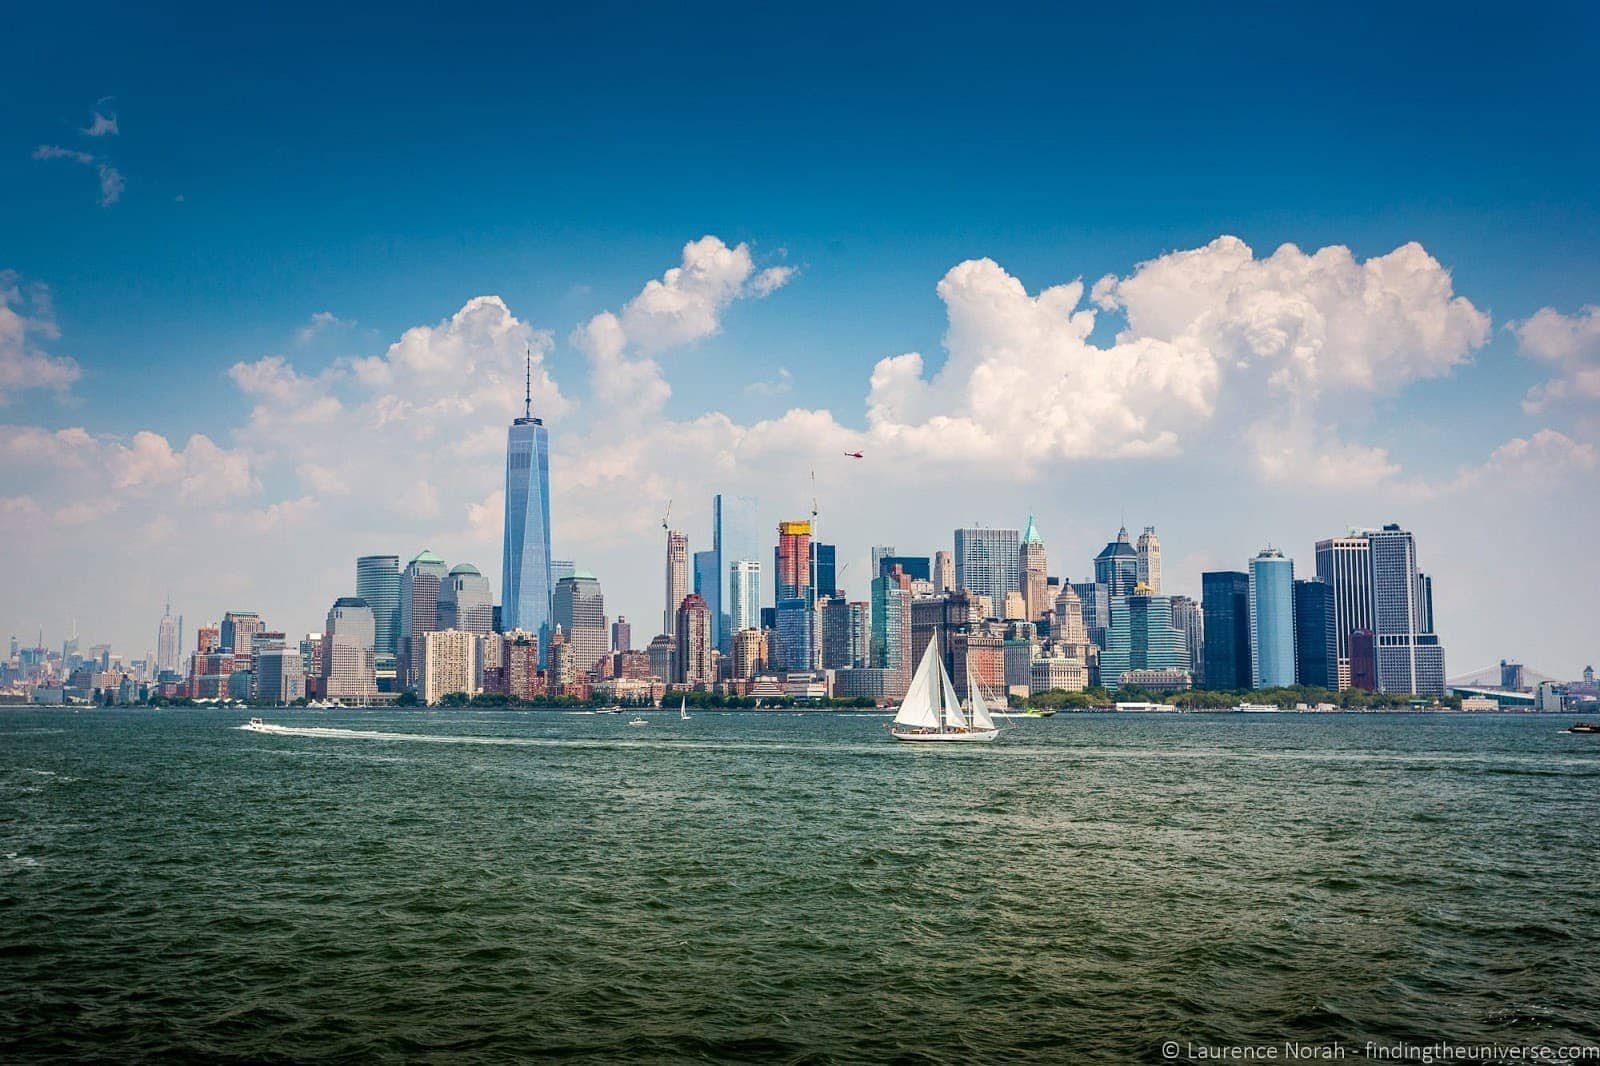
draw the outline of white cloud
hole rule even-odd
[[[1438,484],[1412,482],[1405,486],[1406,491],[1427,499],[1450,495],[1476,499],[1491,500],[1512,492],[1523,495],[1551,490],[1570,481],[1574,475],[1587,475],[1600,465],[1600,449],[1551,428],[1544,428],[1527,437],[1512,438],[1495,449],[1483,463],[1462,468],[1451,480]]]
[[[48,290],[40,285],[24,285],[14,271],[0,270],[0,405],[6,404],[15,393],[27,390],[46,389],[64,395],[81,376],[81,367],[70,357],[48,355],[38,347],[37,340],[55,340],[59,337]]]
[[[119,131],[116,113],[106,114],[97,109],[93,113],[90,125],[80,130],[85,136],[96,137],[111,135],[117,135]]]
[[[627,407],[628,413],[659,411],[672,392],[652,355],[714,335],[720,330],[722,317],[734,300],[744,297],[763,298],[790,281],[794,273],[790,267],[771,267],[756,273],[752,253],[746,243],[730,247],[717,236],[709,235],[684,245],[680,265],[667,270],[660,279],[652,279],[617,314],[606,310],[573,331],[571,342],[590,358],[592,392],[605,412]]]
[[[329,328],[353,326],[353,322],[342,319],[328,311],[320,311],[312,314],[306,325],[298,329],[295,334],[296,343],[303,345],[308,343]]]
[[[776,375],[773,379],[753,382],[745,387],[745,395],[763,397],[773,397],[785,394],[791,391],[793,384],[793,374],[785,367],[779,366]]]
[[[119,200],[125,187],[125,180],[117,168],[91,153],[55,145],[39,145],[31,156],[36,160],[66,160],[86,166],[94,166],[99,180],[101,206],[110,206]]]
[[[1600,400],[1600,306],[1588,305],[1573,315],[1565,315],[1550,307],[1542,308],[1528,319],[1509,323],[1507,328],[1516,334],[1523,354],[1538,361],[1550,364],[1557,370],[1557,376],[1534,386],[1523,400],[1524,410],[1530,414],[1539,413],[1552,404],[1574,400]]]

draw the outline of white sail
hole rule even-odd
[[[939,729],[938,702],[932,673],[938,660],[936,640],[930,640],[928,647],[912,679],[894,720],[896,725],[917,728]],[[942,662],[937,666],[942,675]]]
[[[972,724],[977,728],[985,730],[996,728],[995,724],[990,716],[986,702],[983,697],[981,685],[977,681],[969,669],[968,674],[968,685],[971,696],[970,705],[970,712]]]
[[[942,658],[939,663],[939,669],[943,694],[946,725],[950,727],[964,727],[968,724],[962,712],[959,698],[948,674],[943,667]]]

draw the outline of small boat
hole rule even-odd
[[[680,702],[680,720],[688,720],[691,718],[686,709],[686,697]]]
[[[1056,708],[1030,708],[1025,713],[1025,717],[1046,718],[1051,717],[1058,713]]]
[[[1566,732],[1576,734],[1600,734],[1600,723],[1580,722],[1572,725]]]
[[[627,723],[630,726],[638,727],[639,726],[648,726],[648,721],[640,717],[635,717]]]
[[[258,717],[252,717],[243,728],[247,730],[261,732],[266,732],[267,728],[262,719]]]
[[[930,640],[889,731],[895,740],[907,742],[986,742],[996,740],[998,729],[989,715],[979,687],[974,685],[969,673],[969,689],[972,693],[970,718],[964,713],[950,677],[944,668],[936,640]]]
[[[594,713],[601,714],[616,714],[621,715],[622,709],[618,704],[613,706],[597,709]]]

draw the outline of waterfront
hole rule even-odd
[[[0,1057],[297,1057],[467,1053],[483,1060],[542,1054],[594,1061],[675,1058],[1123,1061],[1153,1059],[1165,1039],[1207,1044],[1437,1041],[1578,1044],[1600,1040],[1589,997],[1600,981],[1600,934],[1587,920],[1600,789],[1600,748],[1555,717],[1390,715],[1069,715],[1012,723],[995,745],[936,752],[891,743],[880,715],[652,714],[647,729],[626,729],[627,716],[481,712],[264,712],[270,722],[367,734],[278,736],[240,732],[241,712],[5,711],[0,727]]]

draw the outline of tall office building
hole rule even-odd
[[[337,599],[328,614],[322,640],[322,666],[323,694],[326,698],[362,702],[370,701],[377,693],[374,656],[375,626],[371,607],[358,597],[342,597]]]
[[[1134,546],[1130,543],[1127,529],[1124,525],[1119,530],[1116,539],[1108,543],[1094,559],[1094,582],[1106,586],[1108,596],[1113,597],[1131,595],[1138,583],[1138,556]]]
[[[810,551],[812,524],[809,520],[787,520],[779,523],[777,528],[778,540],[774,552],[774,602],[794,598],[809,599],[811,594]]]
[[[436,610],[436,629],[453,629],[482,635],[493,632],[494,608],[492,589],[488,581],[474,565],[463,563],[452,568],[441,582]]]
[[[561,627],[574,668],[579,678],[596,668],[597,663],[608,654],[609,646],[602,589],[594,575],[585,571],[577,571],[557,582],[553,598],[553,621]]]
[[[956,587],[988,598],[991,614],[1003,611],[1006,592],[1021,590],[1020,537],[1016,529],[960,528],[954,532],[954,566]]]
[[[772,665],[777,669],[800,671],[812,669],[814,665],[816,627],[814,606],[807,598],[789,597],[778,601],[775,611],[775,621],[770,653]]]
[[[1202,573],[1202,604],[1204,639],[1203,646],[1202,673],[1206,687],[1216,691],[1242,691],[1252,687],[1250,611],[1249,606],[1249,575],[1243,572],[1221,571]]]
[[[1294,587],[1297,675],[1299,685],[1338,690],[1340,676],[1337,650],[1335,600],[1333,586],[1320,580],[1295,580]]]
[[[1021,592],[1024,603],[1024,613],[1027,620],[1037,622],[1054,606],[1049,597],[1047,567],[1045,546],[1036,529],[1033,517],[1030,513],[1021,544],[1019,561]]]
[[[1171,598],[1163,596],[1130,595],[1112,597],[1110,603],[1110,621],[1106,647],[1099,657],[1101,684],[1110,690],[1119,687],[1125,674],[1131,671],[1152,670],[1188,670],[1189,656],[1184,632],[1173,625]]]
[[[220,628],[221,650],[233,653],[237,657],[252,657],[254,636],[265,628],[265,624],[256,611],[229,611],[224,615]]]
[[[611,651],[616,652],[626,652],[632,650],[631,641],[631,627],[625,616],[619,615],[611,627]]]
[[[180,666],[180,633],[181,619],[172,615],[169,598],[158,626],[158,635],[155,667],[158,675],[163,672],[178,673]]]
[[[261,650],[255,660],[256,698],[281,705],[292,703],[306,696],[306,677],[302,657],[299,648],[291,649],[280,646],[274,648]]]
[[[713,497],[712,543],[719,586],[715,603],[720,616],[715,621],[719,650],[728,653],[731,649],[731,635],[739,629],[733,622],[733,593],[729,584],[733,564],[744,561],[758,562],[761,556],[758,515],[758,501],[755,497],[718,494]]]
[[[375,652],[379,655],[397,655],[399,651],[400,625],[400,572],[398,555],[367,555],[356,559],[356,596],[367,601],[373,611],[376,630]]]
[[[739,631],[734,635],[732,657],[732,677],[739,679],[748,679],[753,677],[767,666],[767,632],[758,628],[747,628]]]
[[[955,590],[954,558],[952,552],[940,550],[935,552],[933,560],[933,568],[932,583],[935,594],[944,594]]]
[[[720,631],[723,617],[722,594],[723,588],[718,566],[719,553],[713,549],[692,553],[692,591],[701,596],[706,602],[712,618],[712,641],[714,647],[721,648]]]
[[[481,690],[481,669],[479,665],[479,636],[455,628],[427,632],[423,636],[421,646],[421,694],[424,704],[435,705],[445,696],[456,694],[472,696]]]
[[[663,632],[670,637],[675,637],[678,609],[685,597],[691,593],[689,567],[688,540],[686,534],[677,530],[667,530],[665,549]]]
[[[899,553],[894,546],[884,545],[875,545],[870,548],[870,562],[869,577],[874,577],[883,571],[883,558],[895,556]]]
[[[1162,590],[1162,567],[1160,542],[1154,526],[1147,526],[1138,538],[1136,544],[1136,584],[1141,584],[1147,587],[1152,595],[1160,595]]]
[[[831,599],[824,602],[822,610],[822,641],[821,666],[825,669],[840,669],[866,667],[869,652],[870,608],[867,602],[848,602],[842,599]]]
[[[1316,579],[1330,585],[1333,591],[1335,621],[1334,625],[1340,689],[1349,686],[1351,669],[1350,634],[1359,630],[1371,631],[1373,627],[1370,544],[1367,538],[1352,531],[1350,535],[1320,540],[1315,543]]]
[[[1252,688],[1292,687],[1296,682],[1293,562],[1276,549],[1265,548],[1249,562],[1249,603]]]
[[[442,584],[447,575],[447,567],[439,555],[425,549],[412,560],[401,574],[400,595],[400,646],[397,656],[398,671],[403,685],[411,688],[420,683],[421,640],[424,633],[437,629],[437,605]]]
[[[871,665],[895,672],[896,682],[891,686],[896,696],[903,694],[912,672],[911,625],[912,606],[909,577],[899,567],[892,567],[889,571],[878,575],[872,582],[870,633],[870,647]]]
[[[552,596],[555,583],[566,577],[573,576],[576,572],[576,566],[573,560],[551,559],[551,582]]]
[[[748,629],[759,629],[761,625],[760,591],[761,569],[759,561],[755,559],[740,559],[729,564],[727,605],[729,625],[735,634]]]
[[[1187,667],[1195,679],[1196,687],[1200,686],[1203,667],[1203,644],[1204,624],[1201,604],[1187,596],[1171,596],[1172,619],[1174,627],[1184,631],[1188,658]]]
[[[815,596],[819,598],[834,598],[840,595],[837,585],[836,545],[813,543],[809,546],[813,557],[813,572],[815,576]]]
[[[1386,524],[1379,530],[1368,531],[1372,574],[1374,649],[1379,690],[1388,693],[1439,696],[1445,693],[1444,653],[1436,634],[1431,631],[1431,584],[1424,581],[1418,570],[1414,536],[1395,524]]]
[[[714,647],[711,643],[710,612],[704,600],[696,594],[688,594],[680,604],[675,627],[677,633],[674,678],[678,683],[693,686],[706,686],[715,681],[713,662]]]
[[[1090,642],[1102,650],[1106,645],[1106,633],[1110,623],[1109,609],[1110,597],[1108,587],[1102,582],[1070,583],[1078,600],[1082,619]]]
[[[506,460],[501,627],[505,630],[521,629],[541,635],[541,648],[548,630],[553,588],[551,546],[548,434],[542,420],[531,415],[531,354],[525,384],[524,415],[515,419],[508,430]],[[406,637],[406,627],[402,623],[401,636]]]

